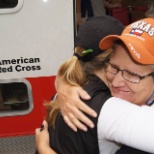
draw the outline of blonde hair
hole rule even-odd
[[[73,86],[78,86],[76,85],[83,86],[88,80],[88,76],[91,74],[95,74],[93,73],[95,70],[99,70],[103,68],[104,66],[102,62],[103,61],[107,59],[109,59],[110,55],[111,55],[112,49],[110,49],[106,51],[103,51],[103,53],[96,56],[90,61],[88,62],[83,62],[80,60],[75,56],[74,56],[62,64],[58,71],[58,76],[61,77],[62,80]],[[49,125],[54,127],[57,116],[60,111],[59,102],[58,103],[58,98],[55,99],[49,102],[45,103],[45,105],[47,109],[47,115],[46,120],[47,120]],[[75,52],[81,56],[82,56],[82,51],[83,53],[84,49],[79,47],[75,47]]]

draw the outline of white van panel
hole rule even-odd
[[[73,8],[73,0],[46,0],[48,1],[40,0],[19,0],[20,6],[23,6],[19,10],[14,13],[8,12],[12,9],[4,9],[3,13],[0,13],[0,54],[1,52],[0,61],[0,73],[1,79],[12,78],[28,77],[49,76],[55,75],[60,64],[70,57],[73,53],[74,41],[74,31]],[[39,61],[34,62],[35,58]]]

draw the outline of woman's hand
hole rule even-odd
[[[97,113],[81,101],[80,97],[85,100],[91,99],[89,98],[91,97],[87,94],[88,93],[81,88],[82,87],[77,86],[73,86],[69,85],[61,80],[61,79],[57,77],[55,83],[58,94],[58,98],[60,103],[60,107],[64,120],[70,128],[71,128],[75,131],[77,131],[77,127],[78,128],[84,131],[87,131],[87,126],[93,128],[94,126],[93,122],[88,118],[85,116],[83,112],[84,112],[90,115],[91,116],[96,117],[97,115]]]
[[[35,136],[36,146],[39,153],[40,154],[56,154],[56,152],[50,148],[49,141],[48,125],[46,121],[43,121],[43,127],[42,129],[38,128],[35,130]]]

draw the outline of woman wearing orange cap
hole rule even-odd
[[[109,87],[113,96],[121,98],[131,102],[138,105],[143,105],[143,104],[152,105],[154,96],[153,91],[154,87],[153,74],[154,70],[153,66],[154,62],[154,56],[149,60],[143,57],[144,54],[143,50],[147,52],[151,56],[153,56],[153,52],[150,44],[149,43],[153,38],[152,32],[154,24],[154,20],[149,18],[137,22],[125,28],[124,32],[120,37],[116,36],[110,36],[101,41],[100,46],[101,50],[105,50],[112,47],[114,41],[115,45],[113,47],[113,53],[109,59],[104,61],[107,67],[103,73],[103,80]],[[127,102],[124,103],[122,100],[114,101],[118,99],[114,98],[108,100],[102,108],[99,118],[98,125],[98,133],[100,152],[106,154],[115,152],[118,148],[117,144],[111,144],[110,145],[111,141],[106,144],[106,139],[118,141],[120,143],[124,143],[129,146],[133,146],[136,148],[141,148],[142,150],[146,150],[150,152],[154,152],[153,146],[152,148],[150,144],[145,144],[145,147],[140,147],[142,143],[138,143],[131,145],[131,142],[128,141],[124,142],[123,139],[128,136],[125,132],[130,132],[127,124],[130,119],[136,122],[140,118],[134,119],[136,118],[129,117],[129,113],[139,116],[144,114],[145,112],[147,117],[150,117],[154,113],[153,109],[146,106],[143,106],[143,113],[135,113],[142,108],[131,104],[122,106],[118,105],[120,101],[123,104],[128,104]],[[116,111],[122,111],[127,114],[121,114],[125,117],[118,118],[116,117],[117,113],[113,114],[115,105],[115,103],[117,107]],[[137,129],[135,126],[133,133],[129,137],[134,141],[133,143],[138,141],[134,135]],[[119,130],[123,130],[123,135],[124,136],[115,138],[116,131],[122,132]],[[80,124],[73,116],[73,123],[82,126],[84,125]],[[134,43],[139,41],[142,46],[143,44],[142,49]],[[146,137],[153,139],[152,134],[146,133]],[[107,151],[107,146],[110,147],[112,145],[111,151]],[[150,126],[151,121],[145,121],[148,126]],[[110,113],[112,114],[113,118],[109,118],[112,120],[108,120]],[[142,36],[137,33],[142,30],[143,32]],[[108,41],[109,45],[107,46],[103,43]],[[142,126],[141,120],[137,125]],[[146,46],[144,45],[146,39],[148,45]],[[142,131],[139,131],[138,135],[142,135]],[[98,71],[94,72],[98,75],[100,75]],[[133,31],[134,28],[138,29],[138,31]],[[105,111],[109,111],[105,116]],[[133,106],[129,109],[129,105]],[[93,102],[95,97],[93,95]],[[104,152],[104,145],[106,151]],[[120,38],[120,42],[115,40],[119,40]],[[106,125],[101,123],[105,123],[106,121]],[[132,124],[130,121],[130,127]],[[124,130],[120,128],[125,128]],[[70,110],[67,112],[70,113]],[[120,123],[120,127],[118,127]],[[113,109],[112,105],[113,103]],[[104,120],[106,118],[107,120]],[[101,128],[104,127],[104,129]]]
[[[108,81],[108,85],[110,89],[112,96],[118,97],[131,102],[140,106],[145,105],[151,106],[154,102],[154,52],[152,43],[154,40],[154,19],[150,18],[145,18],[134,23],[126,27],[120,36],[116,35],[111,35],[101,40],[100,44],[100,48],[103,50],[110,48],[114,46],[113,54],[108,63],[108,66],[106,70],[106,77]],[[110,112],[112,115],[112,107],[107,111],[102,108],[102,112],[100,113],[98,127],[98,132],[100,152],[104,152],[104,144],[103,144],[105,137],[109,140],[113,140],[117,134],[113,132],[119,127],[123,127],[120,125],[125,125],[124,130],[132,121],[127,121],[127,125],[123,122],[122,124],[115,127],[116,128],[107,129],[114,124],[105,118],[104,117],[105,112],[109,114]],[[135,114],[134,114],[130,111],[125,110],[125,117],[128,113],[130,118],[131,116],[133,120],[134,125],[131,129],[133,130],[136,124],[139,125],[141,122],[141,129],[146,131],[149,125],[150,128],[150,120],[148,125],[144,126],[143,121],[148,119],[146,112],[147,112],[147,108],[143,113],[143,108],[147,106],[143,106],[140,117],[137,117],[137,110]],[[132,147],[140,148],[137,145],[137,141],[143,140],[141,139],[145,138],[141,135],[139,135],[141,130],[138,130],[134,135],[138,136],[137,140],[128,141],[131,135],[125,131],[127,138],[126,142],[121,142],[122,136],[115,140],[118,142],[124,143],[128,145],[130,141]],[[146,148],[152,153],[154,152],[149,150],[152,150],[150,145]],[[144,150],[145,143],[140,149]],[[150,139],[151,133],[148,133],[149,141]],[[124,110],[119,114],[123,115],[122,113]]]

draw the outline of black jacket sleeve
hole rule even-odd
[[[122,146],[115,154],[151,154],[147,152],[146,152],[136,149],[123,145]]]

